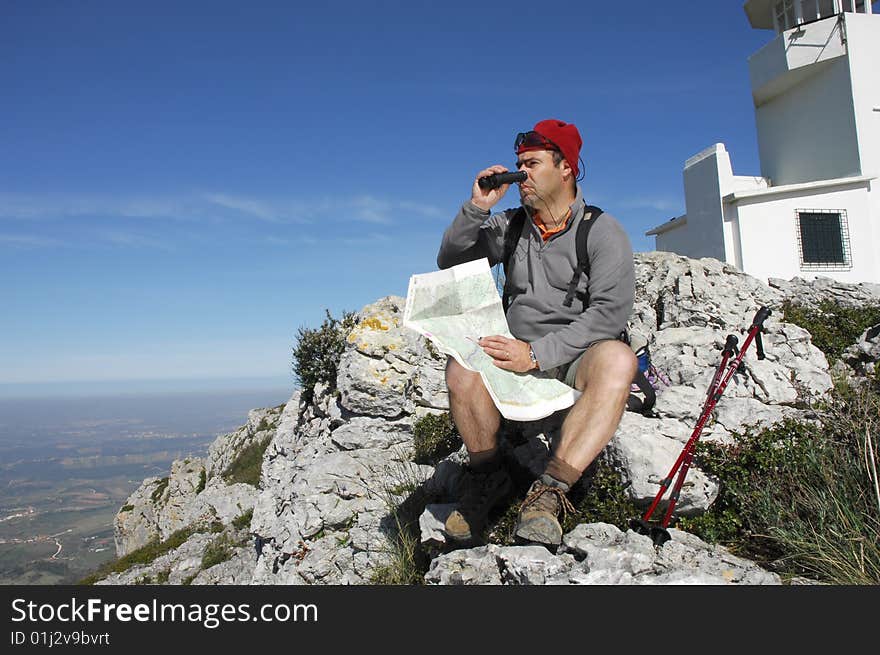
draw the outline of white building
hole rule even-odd
[[[726,147],[719,143],[688,159],[683,170],[686,213],[646,232],[656,238],[656,249],[694,257],[712,256],[760,279],[825,276],[848,282],[880,282],[880,48],[880,13],[873,13],[870,0],[750,0],[743,6],[753,28],[775,30],[776,37],[749,58],[761,170],[760,177],[734,175]]]

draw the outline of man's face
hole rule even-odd
[[[542,208],[545,202],[549,202],[557,197],[564,187],[563,170],[571,171],[564,159],[557,167],[554,163],[552,151],[536,150],[523,153],[517,156],[516,166],[517,170],[526,172],[529,178],[518,186],[522,204],[538,209]]]

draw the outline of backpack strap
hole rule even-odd
[[[510,277],[509,272],[510,264],[518,242],[521,237],[526,217],[526,213],[525,209],[521,207],[511,218],[505,233],[504,243],[501,263],[502,263],[505,276],[504,288],[502,298],[503,309],[506,314],[510,299],[509,281]]]
[[[576,236],[576,249],[578,262],[569,285],[563,305],[570,308],[575,296],[581,273],[586,274],[588,278],[590,274],[590,264],[587,246],[589,233],[596,221],[604,212],[596,206],[589,205],[585,207],[585,213],[590,212],[590,219],[583,218],[578,225]],[[588,290],[583,297],[583,310],[586,310],[589,300]]]
[[[587,246],[589,233],[598,218],[605,212],[595,205],[586,205],[584,214],[590,213],[590,219],[583,218],[578,225],[575,239],[578,263],[575,269],[563,304],[567,307],[571,306],[576,293],[581,273],[590,276],[590,264]],[[510,262],[522,233],[526,217],[526,210],[521,207],[510,220],[505,236],[502,260],[505,277],[505,285],[502,298],[503,308],[506,314],[511,296],[508,286]],[[589,301],[589,293],[585,292],[582,297],[583,305],[585,311]]]

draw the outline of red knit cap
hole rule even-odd
[[[582,144],[582,140],[576,125],[553,119],[539,121],[532,130],[551,142],[561,153],[570,166],[576,179],[579,174],[579,155]],[[548,149],[539,145],[528,145],[522,144],[516,154],[531,150]]]

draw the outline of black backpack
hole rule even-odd
[[[576,295],[582,301],[582,311],[587,309],[589,302],[589,291],[576,292],[581,273],[590,276],[590,264],[587,247],[588,236],[592,227],[605,212],[595,205],[587,205],[584,211],[590,213],[590,220],[580,220],[575,238],[578,262],[569,285],[563,305],[570,308]],[[506,314],[510,300],[509,279],[509,264],[525,225],[526,213],[525,208],[520,208],[511,219],[505,235],[502,263],[505,279],[502,296],[502,303]],[[646,416],[653,417],[657,415],[652,411],[656,400],[656,395],[653,387],[642,371],[637,370],[633,382],[643,394],[643,398],[631,393],[627,402],[627,410],[638,412]],[[619,335],[618,339],[630,345],[630,340],[625,330]]]

